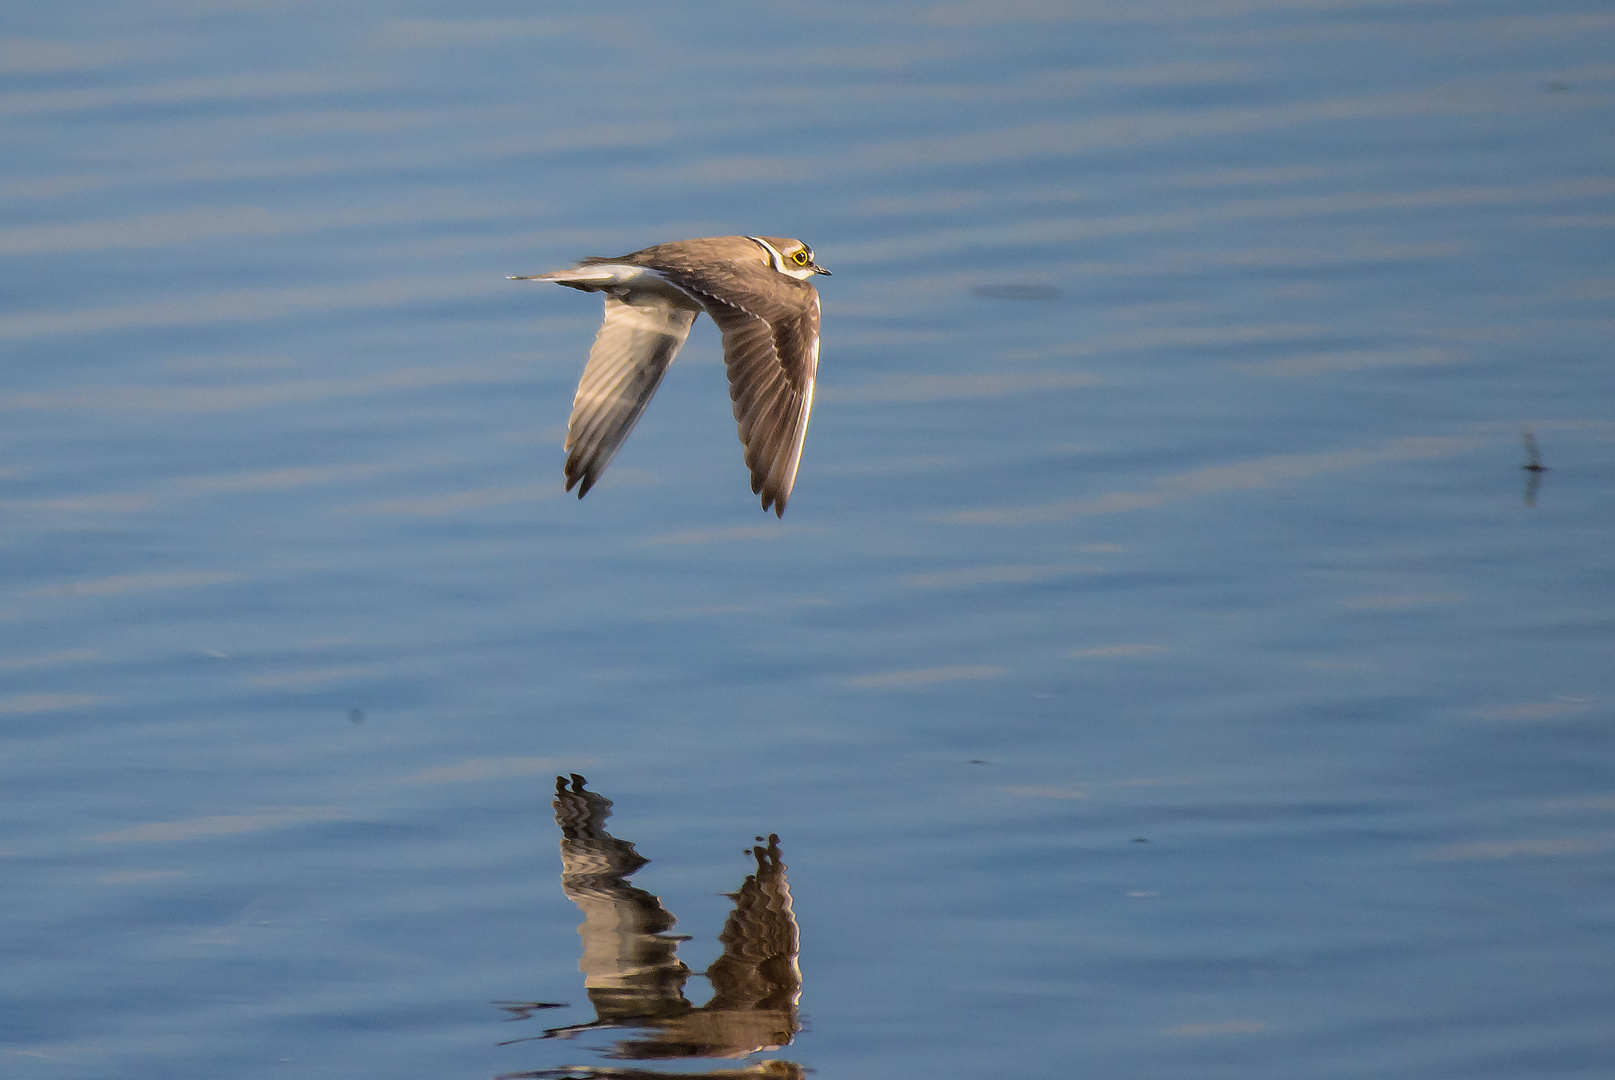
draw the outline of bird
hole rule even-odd
[[[604,317],[576,391],[565,444],[565,491],[577,489],[580,500],[595,485],[638,421],[701,312],[708,314],[721,331],[730,394],[754,494],[760,495],[762,508],[782,518],[796,478],[812,405],[819,354],[820,301],[811,279],[831,272],[816,263],[813,250],[800,240],[768,236],[720,236],[663,243],[615,258],[589,256],[570,269],[541,274],[513,276],[509,280],[546,281],[582,291],[604,293]]]

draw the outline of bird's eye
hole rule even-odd
[[[806,266],[810,261],[810,255],[806,249],[799,249],[792,257],[793,261],[800,266]]]

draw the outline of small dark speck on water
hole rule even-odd
[[[364,722],[366,718],[365,712],[360,708],[354,707],[347,710],[347,716],[350,722],[356,725]]]
[[[563,1008],[567,1007],[567,1003],[555,1002],[531,1001],[527,1002],[509,1001],[496,1001],[491,1003],[511,1014],[504,1018],[508,1021],[528,1019],[534,1011]]]
[[[1529,461],[1521,467],[1527,471],[1538,472],[1547,471],[1547,467],[1542,463],[1536,439],[1533,432],[1529,429],[1522,431],[1522,436]]]
[[[1054,287],[1036,284],[1008,284],[986,284],[973,286],[970,290],[972,294],[982,298],[1006,300],[1050,300],[1060,297],[1060,291]]]
[[[968,763],[977,765],[981,765],[988,764],[987,760],[981,759],[970,759]]]
[[[1131,842],[1137,844],[1148,843],[1147,838],[1140,837],[1132,838]]]
[[[1523,429],[1522,436],[1528,460],[1522,467],[1528,474],[1523,500],[1526,506],[1535,508],[1542,475],[1550,469],[1542,463],[1534,433],[1529,429]]]

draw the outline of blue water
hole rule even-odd
[[[0,1073],[21,1078],[797,1076],[1606,1077],[1615,1063],[1615,377],[1615,14],[1593,3],[1247,0],[647,5],[127,2],[28,5],[0,16],[0,560]],[[749,494],[712,324],[703,318],[634,435],[584,502],[562,493],[563,427],[600,310],[594,297],[507,279],[673,239],[739,233],[802,237],[827,267],[820,386],[800,475],[783,522]],[[562,859],[554,777],[577,772],[614,807],[598,836]],[[1528,429],[1548,471],[1524,471]],[[579,850],[612,863],[578,879]]]

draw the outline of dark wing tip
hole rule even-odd
[[[574,460],[568,460],[565,469],[565,491],[571,492],[576,485],[578,489],[577,497],[581,500],[595,484],[598,475]]]
[[[761,496],[760,501],[762,509],[766,511],[773,509],[777,516],[782,518],[789,495],[768,487],[768,476],[761,472],[753,471],[751,485],[753,493]]]
[[[782,518],[785,511],[788,495],[773,491],[763,492],[761,498],[761,505],[765,512],[771,509],[775,512],[777,518]],[[754,482],[754,492],[760,487],[760,483]]]

